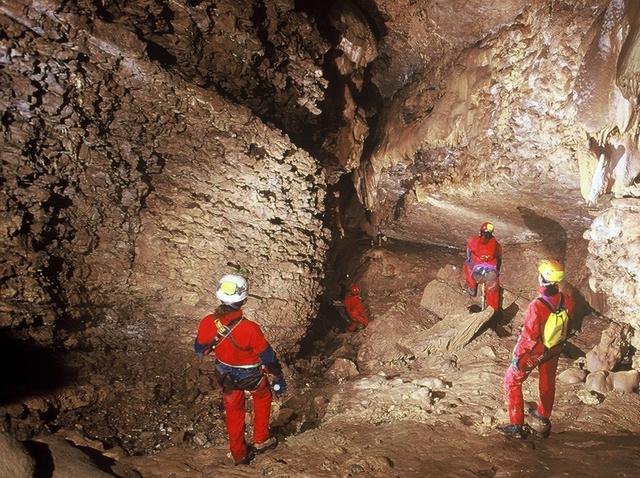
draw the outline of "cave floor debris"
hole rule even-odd
[[[313,371],[313,383],[300,383],[300,396],[281,405],[291,420],[279,429],[283,439],[277,449],[256,458],[251,466],[234,467],[229,460],[225,443],[205,449],[173,447],[153,456],[122,457],[123,461],[141,472],[145,477],[228,476],[328,477],[339,476],[588,476],[637,476],[640,472],[640,395],[612,393],[599,405],[586,405],[576,395],[584,385],[558,382],[550,439],[509,440],[494,428],[508,420],[502,390],[502,380],[528,298],[519,296],[517,291],[526,290],[527,278],[506,273],[503,283],[513,305],[494,328],[487,328],[460,350],[422,354],[401,345],[408,331],[396,323],[412,327],[414,343],[437,319],[420,307],[423,287],[433,280],[448,280],[453,289],[463,286],[455,283],[456,271],[452,266],[461,262],[462,254],[452,250],[388,245],[387,249],[370,250],[359,278],[374,320],[368,328],[355,334],[330,334],[325,354],[307,359],[301,366]],[[586,316],[567,353],[560,359],[559,372],[575,366],[574,360],[595,345],[605,324],[597,316]],[[340,367],[320,377],[317,367],[328,369],[338,360],[356,363],[358,372],[341,376]],[[527,255],[513,247],[507,271],[526,270]],[[537,396],[537,375],[535,371],[524,386],[525,402],[534,403]],[[451,306],[463,300],[472,305],[473,300],[452,292]],[[403,285],[392,289],[387,285],[401,276]],[[369,354],[365,350],[378,343],[377,353]]]

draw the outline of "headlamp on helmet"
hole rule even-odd
[[[248,292],[248,286],[245,278],[236,274],[227,274],[220,279],[216,293],[216,297],[223,303],[229,305],[238,303],[243,301],[247,298]]]
[[[481,225],[480,230],[480,235],[485,237],[487,239],[491,238],[492,235],[494,230],[494,226],[491,222],[486,222]]]

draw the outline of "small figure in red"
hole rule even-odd
[[[479,236],[470,237],[467,243],[467,258],[463,266],[467,287],[468,295],[475,296],[477,292],[477,281],[478,277],[489,276],[493,279],[485,283],[487,305],[493,308],[494,312],[499,310],[499,274],[502,262],[502,248],[493,235],[494,227],[492,223],[486,222],[481,225]]]
[[[344,299],[344,304],[345,310],[350,320],[352,321],[347,330],[351,332],[356,331],[361,324],[365,328],[369,322],[366,311],[360,296],[360,287],[356,284],[352,284]]]

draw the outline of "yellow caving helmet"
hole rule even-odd
[[[561,282],[564,278],[565,273],[564,272],[563,267],[558,261],[554,260],[544,259],[539,262],[538,267],[538,271],[542,279],[545,284],[553,284]]]

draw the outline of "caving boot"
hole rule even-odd
[[[234,460],[234,465],[248,465],[252,461],[256,454],[255,450],[251,447],[247,447],[247,451],[245,457],[239,460]]]
[[[547,418],[539,414],[535,408],[531,408],[527,411],[532,420],[529,420],[529,425],[534,432],[538,435],[544,438],[548,438],[550,434],[552,426],[551,421]]]
[[[507,425],[503,425],[496,428],[508,437],[516,439],[525,439],[527,435],[527,431],[523,425],[513,424],[509,424]]]
[[[278,441],[276,437],[272,436],[263,442],[253,444],[253,448],[256,454],[260,454],[268,450],[276,448],[278,444]]]

